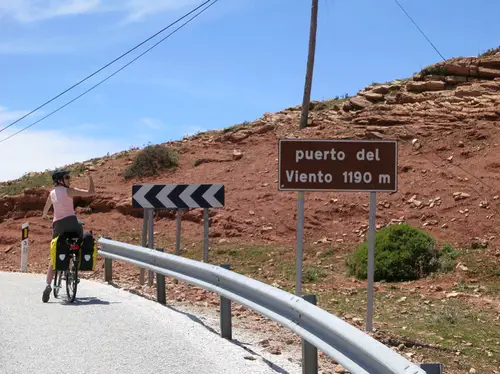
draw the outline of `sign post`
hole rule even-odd
[[[142,247],[147,247],[148,235],[148,220],[149,214],[148,216],[147,210],[144,210],[143,226],[142,230],[142,234],[141,243]],[[144,286],[145,280],[145,269],[141,267],[140,272],[140,284]]]
[[[28,256],[28,247],[29,227],[29,223],[23,223],[22,226],[21,250],[21,272],[27,272]]]
[[[375,244],[376,222],[376,192],[370,192],[369,220],[368,243],[368,268],[367,281],[368,285],[367,294],[366,330],[370,332],[372,331],[373,312],[374,297],[373,293],[374,285],[374,273],[375,251]]]
[[[297,233],[296,264],[296,295],[301,297],[302,293],[302,272],[304,232],[304,191],[298,191],[297,214]]]
[[[148,227],[147,229],[148,233],[148,237],[147,241],[149,250],[154,248],[154,209],[150,208],[146,209],[147,210],[145,211],[148,216]],[[148,286],[152,287],[154,278],[154,273],[150,270],[148,272]]]
[[[278,189],[282,191],[298,191],[296,282],[296,295],[301,296],[302,280],[303,232],[304,228],[304,191],[370,192],[370,203],[368,245],[369,249],[368,262],[368,279],[366,327],[367,331],[372,331],[373,307],[373,289],[374,285],[376,196],[376,192],[397,192],[397,141],[385,140],[337,140],[303,139],[279,139],[279,166]]]
[[[178,209],[180,210],[177,210],[176,223],[176,242],[175,253],[176,255],[180,255],[181,237],[181,232],[182,214],[183,210],[182,209]]]

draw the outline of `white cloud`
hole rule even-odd
[[[127,13],[127,18],[132,21],[142,20],[147,16],[154,14],[171,11],[173,10],[177,10],[189,5],[199,4],[202,1],[198,0],[136,0],[130,0],[122,2]]]
[[[101,0],[0,0],[0,16],[8,16],[20,22],[31,22],[63,16],[82,14],[98,11],[101,4]]]
[[[4,181],[19,178],[25,173],[50,169],[75,162],[84,161],[94,157],[104,156],[107,152],[112,153],[128,148],[124,145],[114,141],[103,140],[98,137],[85,136],[85,133],[81,134],[74,131],[68,132],[52,130],[43,131],[27,130],[0,144],[0,158],[2,162],[0,168],[0,181]],[[27,112],[21,111],[8,112],[5,107],[0,107],[0,128],[12,121]],[[1,140],[20,129],[13,127],[0,133]]]
[[[75,45],[70,43],[67,39],[59,37],[46,39],[48,38],[41,39],[36,37],[32,39],[20,38],[13,39],[9,41],[0,42],[0,54],[27,54],[50,53],[66,53],[76,50]]]
[[[25,23],[50,19],[65,16],[87,14],[101,12],[112,12],[125,13],[128,20],[141,20],[147,16],[164,12],[180,9],[186,6],[200,3],[200,0],[0,0],[0,16],[6,16]]]
[[[157,130],[161,129],[165,127],[164,123],[161,120],[153,118],[146,117],[144,118],[139,119],[139,123],[141,127],[146,127],[153,130]]]
[[[29,112],[27,111],[20,111],[22,110],[14,111],[10,111],[5,107],[0,105],[0,126],[3,127],[23,116],[27,113]]]

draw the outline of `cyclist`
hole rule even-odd
[[[62,234],[68,232],[73,232],[78,233],[80,237],[83,237],[83,228],[76,216],[73,202],[73,198],[78,196],[83,197],[93,196],[95,193],[95,189],[92,177],[89,175],[89,188],[86,190],[70,187],[70,171],[63,169],[57,169],[53,172],[52,177],[55,187],[50,193],[47,199],[42,215],[42,219],[48,219],[47,213],[52,205],[54,209],[53,224],[53,232],[52,237],[53,239]],[[41,300],[45,303],[49,300],[52,289],[51,284],[54,273],[50,259],[49,263],[46,281],[46,286]]]

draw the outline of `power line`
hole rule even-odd
[[[87,80],[124,57],[141,46],[149,41],[166,30],[190,15],[208,3],[213,0],[207,0],[174,22],[159,31],[142,42],[121,55],[102,67],[98,70],[81,80],[77,83],[68,88],[59,94],[36,108],[13,122],[1,129],[0,128],[0,132],[1,132],[9,128],[28,116],[34,113],[45,106],[58,98]]]
[[[56,109],[40,119],[5,138],[0,140],[0,144],[1,143],[24,131],[61,110],[86,94],[96,88],[109,79],[127,67],[161,43],[175,33],[181,29],[207,10],[217,2],[220,0],[209,0],[213,2],[199,12],[197,13],[180,26],[156,43],[122,67],[111,74],[93,86],[65,104]]]
[[[432,42],[426,35],[413,19],[404,8],[400,3],[398,0],[394,0],[396,3],[402,10],[410,20],[431,45],[434,49],[440,56],[443,60],[444,61],[446,60],[437,48]]]

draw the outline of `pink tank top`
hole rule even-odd
[[[67,195],[67,187],[57,186],[50,193],[50,195],[54,210],[54,215],[53,220],[54,222],[60,220],[69,216],[75,215],[75,212],[73,203],[73,199]]]

